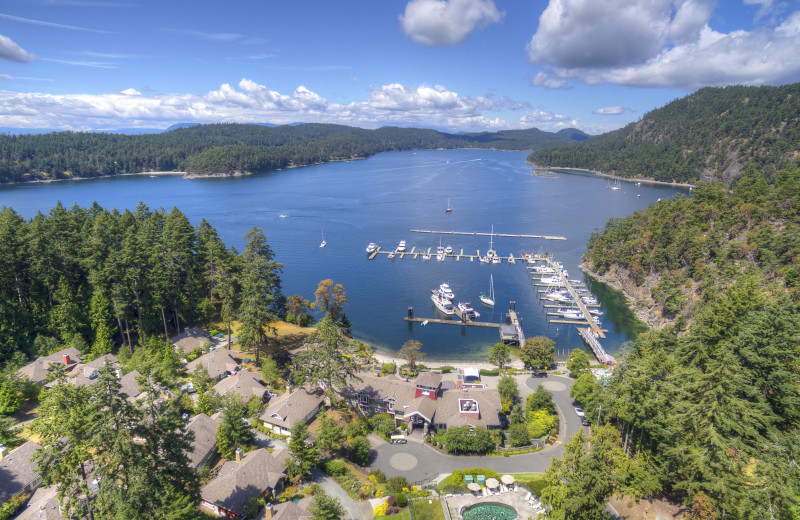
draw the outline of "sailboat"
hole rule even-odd
[[[450,197],[448,197],[448,204],[446,210],[447,213],[452,212],[452,207],[450,201]]]
[[[326,242],[324,238],[324,229],[322,232],[322,240],[319,246],[320,248],[324,248],[326,246]]]
[[[619,190],[621,189],[621,185],[620,184],[619,179],[615,179],[615,181],[614,185],[610,186],[610,189],[613,190]]]
[[[486,252],[486,256],[491,262],[496,256],[496,252],[493,248],[493,241],[492,243],[493,235],[493,224],[492,227],[492,231],[490,237],[490,247],[488,251]]]
[[[495,303],[494,297],[495,299],[493,284],[493,278],[490,273],[490,291],[488,296],[484,294],[480,294],[480,300],[484,305],[493,307]]]

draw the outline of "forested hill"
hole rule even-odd
[[[620,428],[625,450],[649,468],[644,483],[692,507],[692,518],[725,518],[729,520],[800,519],[800,362],[800,170],[796,167],[764,175],[749,166],[731,191],[718,184],[699,183],[692,198],[666,199],[624,219],[615,219],[592,237],[585,260],[591,268],[641,296],[633,307],[648,307],[674,320],[664,327],[641,335],[622,357],[610,380],[600,385],[591,373],[575,382],[573,395],[583,405],[587,418],[600,414]]]
[[[215,174],[252,173],[337,160],[363,158],[379,152],[421,149],[481,148],[511,150],[529,150],[588,139],[588,135],[573,129],[550,133],[535,129],[457,135],[422,129],[388,127],[372,130],[329,124],[308,124],[273,127],[237,124],[211,124],[181,128],[159,134],[134,135],[60,132],[36,135],[0,136],[0,182],[17,182],[29,180],[104,176],[152,171],[183,171],[195,174]]]
[[[750,163],[765,171],[772,171],[797,162],[800,155],[800,83],[782,86],[705,88],[645,114],[643,118],[620,129],[566,147],[539,149],[530,154],[529,161],[538,166],[584,168],[628,177],[647,178],[671,182],[691,182],[716,179],[729,182],[738,176]]]

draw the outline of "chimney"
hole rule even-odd
[[[70,365],[72,362],[70,357],[69,354],[64,354],[63,357],[63,361],[64,365]]]
[[[263,518],[266,520],[270,520],[273,516],[273,506],[271,503],[267,503],[265,507]]]
[[[241,462],[242,454],[242,450],[241,448],[237,448],[235,451],[235,458],[236,462]]]

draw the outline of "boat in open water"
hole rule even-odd
[[[488,295],[484,294],[480,294],[480,299],[481,303],[492,308],[495,304],[495,299],[493,283],[493,278],[490,273],[490,289]]]

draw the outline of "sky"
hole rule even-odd
[[[392,125],[464,132],[535,128],[550,131],[573,127],[596,135],[641,119],[644,114],[705,86],[746,85],[779,85],[800,81],[800,0],[310,0],[300,1],[254,0],[4,0],[0,5],[0,127],[83,131],[128,128],[165,128],[174,123],[265,123],[323,122],[370,128]]]

